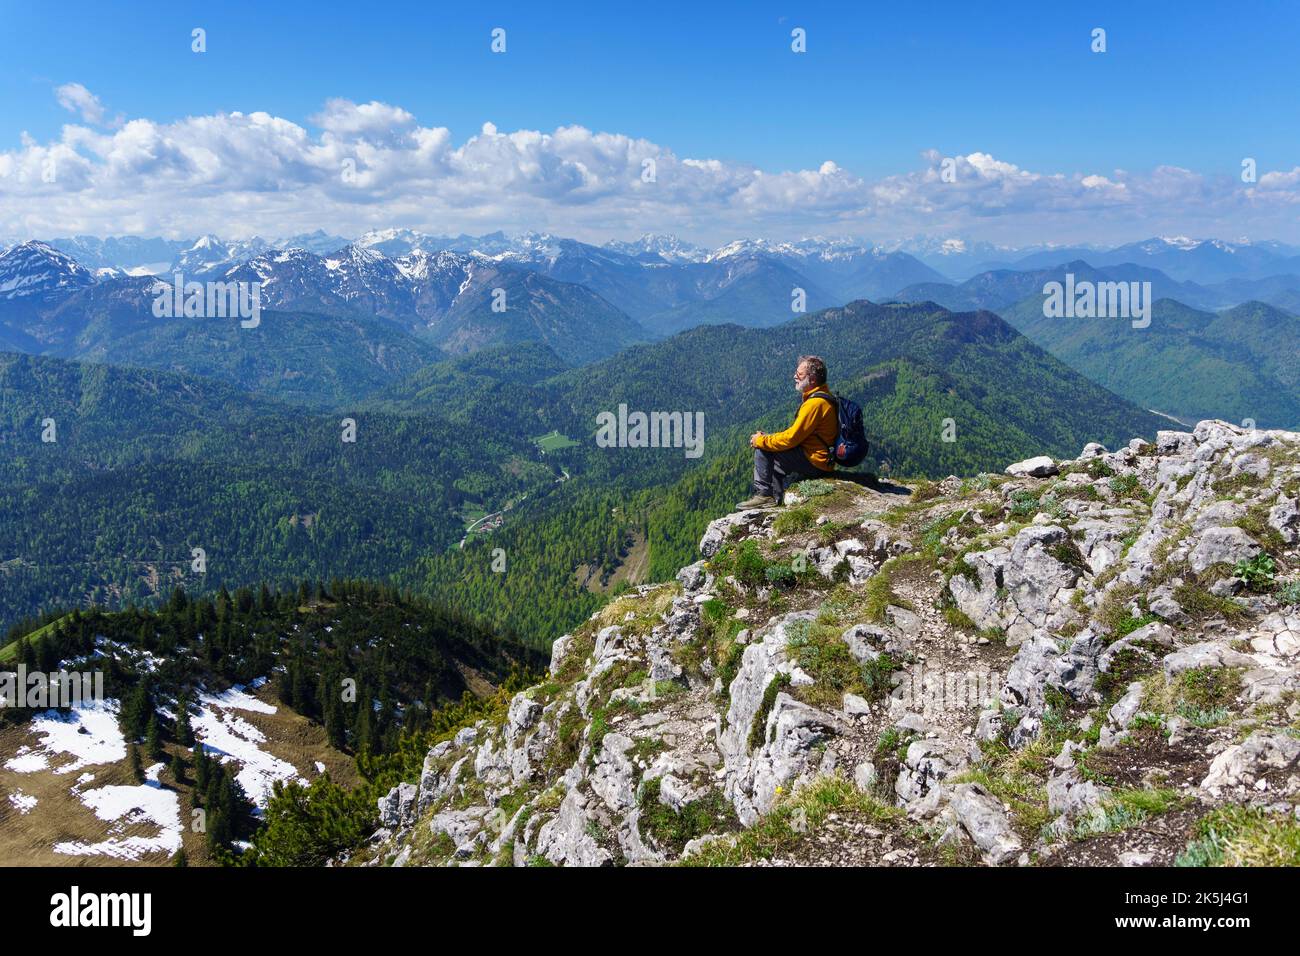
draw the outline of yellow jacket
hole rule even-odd
[[[803,400],[793,424],[782,432],[761,436],[756,443],[756,447],[771,452],[778,452],[800,447],[810,462],[818,468],[824,470],[833,470],[834,462],[828,453],[828,448],[837,438],[839,430],[837,411],[832,403],[821,397],[809,400],[809,395],[817,391],[828,392],[827,385],[812,386],[803,392]]]

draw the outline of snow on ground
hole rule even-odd
[[[5,763],[5,768],[20,773],[31,773],[46,769],[48,765],[48,761],[46,755],[40,753],[27,746],[23,746],[18,749],[15,756]]]
[[[247,693],[243,685],[236,685],[219,695],[203,695],[200,701],[213,704],[224,709],[234,709],[267,714],[275,714],[278,708],[259,699]],[[248,686],[261,686],[255,683]]]
[[[326,766],[323,762],[319,761],[315,761],[315,767],[318,773],[323,774],[326,772]]]
[[[42,738],[38,747],[21,747],[5,765],[7,769],[20,773],[29,773],[49,769],[57,773],[66,773],[96,764],[114,763],[124,759],[127,754],[126,744],[117,721],[118,702],[112,699],[101,702],[85,701],[72,708],[45,711],[31,719],[30,730]],[[70,761],[55,763],[56,759],[65,755],[72,757]]]
[[[102,658],[114,658],[129,661],[135,667],[149,673],[155,673],[163,660],[146,650],[100,636],[96,638],[96,648],[92,656]],[[60,666],[67,666],[85,658],[72,658],[62,662]]]
[[[219,695],[204,694],[198,699],[198,715],[191,717],[191,725],[196,736],[204,744],[205,749],[220,756],[222,760],[233,760],[242,766],[235,778],[250,799],[260,808],[265,806],[271,795],[273,784],[279,780],[304,782],[293,765],[261,749],[259,745],[265,742],[265,735],[252,724],[233,711],[274,714],[278,709],[248,694],[243,687],[236,685]]]
[[[54,852],[71,855],[102,855],[124,860],[135,860],[148,853],[161,852],[171,855],[182,847],[180,803],[176,793],[162,788],[159,779],[162,763],[156,763],[146,771],[146,784],[133,786],[108,786],[77,793],[79,799],[101,819],[110,823],[108,839],[98,843],[60,842],[54,846]],[[143,823],[156,825],[159,831],[153,836],[120,836],[127,827]]]
[[[38,801],[36,797],[28,795],[19,790],[10,794],[8,798],[10,803],[17,809],[19,813],[24,815],[30,812],[37,805]]]

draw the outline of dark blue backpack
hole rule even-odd
[[[869,443],[866,437],[862,419],[862,411],[860,406],[851,400],[825,391],[817,391],[810,394],[808,398],[821,397],[826,399],[836,406],[839,430],[834,444],[828,448],[828,452],[836,465],[843,467],[853,467],[864,461],[869,449]]]

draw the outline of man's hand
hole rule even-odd
[[[750,443],[751,447],[758,448],[758,439],[765,437],[765,433],[758,431],[753,434],[750,439]]]

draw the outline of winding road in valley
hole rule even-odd
[[[527,492],[516,501],[507,504],[502,510],[488,514],[477,520],[468,527],[458,546],[462,549],[470,536],[494,519],[502,519],[505,513],[517,504],[527,498]],[[554,483],[561,483],[570,479],[567,470],[561,469],[562,475],[556,478]]]

